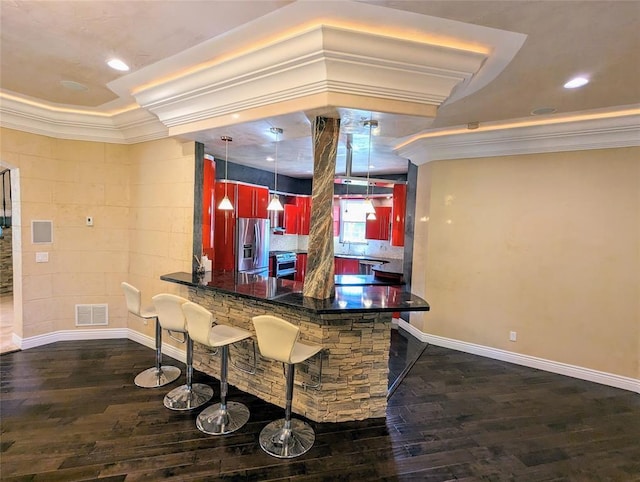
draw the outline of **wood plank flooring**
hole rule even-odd
[[[443,481],[447,480],[528,481],[640,481],[640,398],[638,394],[432,346],[426,348],[390,399],[387,418],[336,424],[315,424],[316,444],[306,455],[293,460],[278,460],[263,453],[257,442],[258,433],[267,422],[282,416],[283,410],[230,387],[230,398],[249,405],[251,421],[240,431],[225,437],[205,436],[194,427],[197,413],[178,413],[165,409],[161,401],[166,391],[184,382],[184,377],[160,390],[134,387],[133,376],[153,363],[153,351],[127,339],[59,343],[0,356],[1,398],[0,478],[4,481],[69,481],[92,480],[119,481],[166,480],[299,481],[372,480]],[[209,384],[215,388],[214,401],[220,395],[217,381],[196,371],[195,381]],[[165,364],[184,365],[165,357]]]
[[[14,317],[13,294],[0,294],[0,355],[6,353],[19,350],[19,348],[13,342],[13,323]]]

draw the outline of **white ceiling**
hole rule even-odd
[[[350,107],[336,109],[342,123],[337,172],[344,172],[345,133],[352,133],[354,142],[354,172],[364,173],[368,162],[368,131],[361,122],[371,116],[379,121],[380,127],[373,137],[372,174],[378,176],[406,171],[406,159],[398,156],[396,148],[400,140],[412,135],[474,122],[495,124],[525,118],[536,108],[555,107],[557,116],[596,110],[614,110],[640,102],[640,1],[460,1],[391,1],[360,2],[423,15],[433,16],[526,35],[526,41],[501,74],[483,88],[454,102],[443,102],[435,117],[374,112]],[[222,40],[234,29],[292,3],[288,1],[99,1],[36,1],[2,0],[0,4],[0,92],[56,109],[71,108],[91,112],[112,112],[135,103],[133,97],[110,90],[124,76],[151,69],[166,59],[190,52],[191,48],[215,38]],[[206,152],[217,157],[224,157],[224,145],[220,140],[220,135],[231,135],[234,141],[229,148],[229,160],[271,171],[273,166],[265,159],[274,153],[274,136],[268,130],[274,126],[284,129],[278,157],[278,171],[294,176],[310,177],[312,154],[310,113],[301,110],[283,115],[276,114],[244,123],[214,127],[182,135],[204,143]],[[578,73],[590,77],[591,83],[578,90],[563,90],[563,83]],[[105,60],[113,56],[124,59],[132,67],[129,74],[118,73],[106,66]],[[78,82],[88,87],[86,91],[75,91],[61,86],[62,79]]]

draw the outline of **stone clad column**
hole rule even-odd
[[[308,248],[307,267],[304,283],[303,296],[318,299],[326,299],[333,296],[335,284],[334,277],[333,214],[333,203],[335,168],[339,133],[340,119],[316,117],[313,126],[314,169],[313,176],[312,199]]]

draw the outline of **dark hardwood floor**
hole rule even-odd
[[[245,402],[251,410],[251,422],[238,432],[221,438],[201,434],[195,426],[196,413],[177,413],[163,408],[163,395],[185,378],[159,390],[134,387],[133,376],[153,363],[153,351],[127,339],[78,342],[64,342],[0,356],[1,388],[0,478],[4,481],[153,480],[285,480],[368,481],[372,480],[603,481],[640,481],[640,396],[629,392],[441,348],[428,346],[390,399],[387,418],[339,424],[314,424],[317,442],[308,454],[293,460],[278,460],[263,453],[257,442],[258,433],[267,422],[282,416],[284,410],[231,388],[230,399]],[[219,396],[218,381],[196,372],[195,381],[211,384]]]

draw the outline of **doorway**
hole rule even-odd
[[[0,354],[19,350],[19,333],[21,333],[21,316],[22,310],[15,306],[21,307],[21,290],[16,288],[20,283],[21,272],[20,256],[16,256],[16,247],[21,246],[21,240],[19,216],[16,215],[18,211],[18,187],[19,173],[17,169],[0,162],[0,186],[1,190],[0,199]]]

